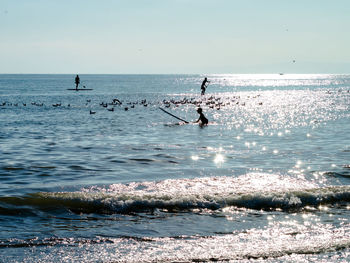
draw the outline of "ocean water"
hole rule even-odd
[[[205,75],[81,75],[81,85],[94,90],[72,91],[75,75],[0,75],[0,262],[256,262],[349,262],[350,255],[350,75],[207,75],[210,82],[205,96],[200,96],[200,85]],[[196,123],[198,106],[202,108],[205,116],[209,119],[209,126],[201,127]],[[191,123],[186,124],[163,112],[159,107]]]

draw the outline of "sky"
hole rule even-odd
[[[211,74],[270,73],[334,73],[345,74],[350,73],[350,0],[94,0],[0,0],[0,73],[109,74]]]

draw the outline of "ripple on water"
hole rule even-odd
[[[153,159],[143,158],[130,158],[127,160],[131,160],[129,161],[140,163],[138,164],[149,165],[151,163],[156,162],[157,161]]]
[[[10,171],[18,171],[23,170],[26,168],[22,167],[8,166],[2,167],[3,170]]]
[[[121,160],[117,159],[114,159],[110,160],[110,162],[115,163],[126,163],[128,162]]]
[[[82,171],[91,170],[87,168],[79,165],[71,165],[69,166],[68,167],[68,168],[74,170],[78,171]]]
[[[38,166],[35,165],[30,167],[32,168],[36,168],[46,170],[56,169],[58,167],[54,166],[44,166],[36,165]]]

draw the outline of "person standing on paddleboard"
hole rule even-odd
[[[198,108],[197,111],[198,114],[200,115],[198,120],[194,123],[198,123],[199,121],[199,125],[202,126],[206,125],[208,124],[208,120],[204,115],[202,112],[202,108]]]
[[[207,80],[207,78],[206,76],[202,83],[201,88],[201,95],[204,95],[206,90],[206,88],[209,84],[211,82]]]
[[[80,79],[78,75],[77,74],[75,78],[76,90],[77,90],[80,83]]]

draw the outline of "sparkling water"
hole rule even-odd
[[[80,75],[81,87],[92,90],[75,91],[74,75],[0,75],[0,262],[206,262],[210,261],[315,262],[341,262],[350,260],[350,75],[247,75]],[[210,122],[206,127],[197,124],[199,106]],[[204,96],[200,95],[200,86],[205,76],[211,82]],[[159,107],[189,123],[183,122],[159,109]]]

